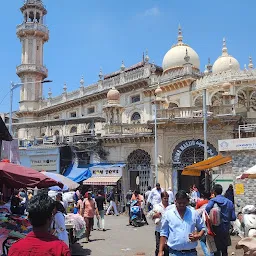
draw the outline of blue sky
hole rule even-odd
[[[97,81],[100,67],[102,67],[104,74],[118,70],[123,59],[126,67],[141,61],[143,52],[147,49],[151,60],[160,65],[165,54],[176,41],[178,24],[182,25],[184,41],[194,48],[200,57],[202,72],[209,56],[213,63],[221,53],[222,39],[225,35],[227,42],[228,52],[239,60],[241,68],[248,63],[248,56],[251,55],[256,65],[256,31],[255,11],[256,5],[255,0],[240,1],[240,0],[215,1],[141,0],[119,1],[115,0],[44,0],[48,12],[46,23],[50,30],[50,41],[45,44],[44,57],[44,63],[49,70],[49,78],[54,82],[50,84],[45,84],[44,95],[46,96],[50,85],[54,96],[61,93],[64,82],[67,83],[68,91],[78,89],[81,76],[84,75],[85,84],[91,84]],[[24,0],[1,1],[1,10],[0,21],[2,25],[2,31],[0,43],[0,72],[1,76],[0,83],[1,88],[0,99],[0,112],[9,112],[9,97],[8,92],[11,80],[18,83],[19,79],[15,72],[15,67],[20,64],[21,54],[21,45],[15,34],[16,25],[22,23],[22,16],[19,10]],[[19,89],[15,89],[14,108],[18,109]]]

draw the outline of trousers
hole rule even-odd
[[[100,219],[101,219],[102,229],[105,229],[105,225],[104,214],[104,210],[100,210],[99,213],[100,216],[97,220],[97,226],[99,230],[101,228],[100,225]]]
[[[155,231],[156,248],[155,252],[155,256],[158,256],[159,251],[160,239],[160,233],[157,231]],[[164,256],[168,256],[169,254],[167,245],[164,251]]]
[[[110,204],[107,210],[106,214],[108,215],[111,209],[113,208],[114,210],[115,215],[119,215],[118,210],[117,212],[117,207],[115,201],[112,201],[111,199]]]

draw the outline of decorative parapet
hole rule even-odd
[[[146,66],[130,71],[111,77],[97,83],[92,84],[84,87],[82,92],[80,89],[70,92],[68,92],[64,101],[62,96],[52,97],[51,102],[51,106],[57,105],[66,102],[85,96],[87,96],[95,94],[109,89],[113,87],[118,87],[124,84],[133,82],[141,79],[145,79],[149,77],[150,75],[150,65],[146,65]],[[49,107],[49,106],[43,102],[41,104],[41,109]],[[121,80],[121,76],[122,74],[122,79]]]
[[[48,69],[44,66],[39,66],[32,64],[22,64],[16,67],[16,72],[18,76],[20,73],[29,72],[37,72],[43,74],[46,78],[48,75]]]
[[[106,125],[104,129],[105,129],[105,136],[122,135],[138,135],[147,134],[151,134],[153,133],[153,129],[148,127],[148,125],[144,124],[114,124],[110,125]]]
[[[251,80],[256,80],[256,69],[252,69],[250,70],[246,70],[234,71],[230,70],[220,73],[214,74],[210,74],[205,76],[201,78],[196,81],[193,89],[196,90],[202,89],[210,86],[219,85],[224,83],[225,82],[232,82],[246,80],[246,81]]]
[[[199,107],[194,106],[196,107],[180,107],[168,109],[160,109],[158,113],[158,118],[161,119],[169,120],[180,119],[187,119],[192,118],[190,119],[198,118],[202,119],[203,115],[203,107],[197,106]],[[207,112],[209,117],[219,117],[230,116],[234,116],[236,115],[235,110],[233,105],[230,105],[226,106],[207,106]]]
[[[185,68],[173,70],[166,73],[160,76],[156,77],[156,81],[153,81],[153,84],[157,82],[161,83],[159,84],[165,83],[171,81],[175,79],[181,78],[187,76],[194,76],[197,78],[202,76],[202,73],[199,71],[191,67],[183,67]]]

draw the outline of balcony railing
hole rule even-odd
[[[22,64],[18,66],[17,65],[16,72],[18,74],[22,72],[38,72],[46,76],[47,78],[48,74],[48,69],[44,66],[38,66],[34,64]]]
[[[157,118],[164,119],[177,119],[202,118],[203,116],[203,108],[199,106],[200,107],[181,107],[166,109],[162,109],[158,110],[158,113]],[[228,106],[208,106],[207,108],[207,112],[208,116],[218,117],[225,116],[231,116],[235,115],[235,112],[233,108],[233,104]]]
[[[56,135],[50,136],[46,136],[44,137],[24,140],[20,140],[19,143],[19,147],[41,146],[44,145],[64,145],[80,143],[92,143],[92,140],[95,138],[94,133],[95,132],[91,131],[87,133],[73,135],[67,136],[60,136]]]
[[[16,33],[19,34],[25,31],[34,31],[36,30],[44,33],[48,35],[49,33],[49,29],[44,25],[39,23],[31,22],[26,22],[21,24],[16,27]]]
[[[111,125],[106,125],[105,128],[105,134],[106,136],[117,135],[138,135],[147,134],[151,134],[153,133],[153,129],[148,127],[148,125],[146,124],[115,124]]]

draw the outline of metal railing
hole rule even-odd
[[[241,137],[241,133],[254,133],[255,136],[256,130],[256,124],[245,124],[243,125],[239,125],[238,130],[239,140]]]

